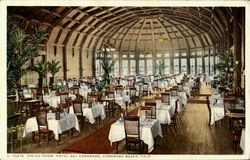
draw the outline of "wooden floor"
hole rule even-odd
[[[188,103],[185,107],[184,111],[180,114],[180,126],[177,132],[171,127],[162,126],[163,134],[163,138],[157,136],[155,148],[151,154],[235,154],[233,147],[232,140],[232,136],[225,120],[223,123],[218,122],[217,124],[212,126],[208,126],[208,110],[206,104],[202,104]],[[73,139],[66,136],[62,137],[62,142],[59,147],[54,139],[51,141],[47,149],[46,146],[40,147],[37,146],[37,143],[33,144],[30,137],[26,137],[23,142],[22,149],[19,144],[13,152],[30,153],[58,153],[62,149],[94,132],[94,131],[108,123],[112,120],[117,119],[119,115],[116,115],[116,117],[110,120],[107,118],[101,122],[101,125],[96,124],[92,125],[88,124],[84,126],[84,130],[80,134],[76,132]],[[203,83],[201,90],[201,94],[207,94],[211,93],[211,88]],[[127,153],[125,146],[125,141],[119,143],[119,154]],[[205,97],[197,97],[194,99],[205,100]],[[239,147],[236,154],[243,154]],[[131,110],[138,106],[133,106],[129,108]],[[115,149],[112,153],[116,153]]]

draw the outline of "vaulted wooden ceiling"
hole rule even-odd
[[[110,40],[115,46],[118,51],[136,51],[145,50],[152,47],[155,50],[161,50],[164,45],[167,50],[201,48],[214,45],[220,41],[226,33],[229,23],[232,19],[232,8],[228,7],[99,7],[22,7],[18,7],[8,7],[8,14],[13,16],[15,20],[19,21],[23,28],[28,30],[35,24],[41,24],[46,28],[50,36],[48,40],[49,44],[69,46],[77,48],[82,48],[94,50],[99,50],[106,40]],[[164,37],[163,42],[158,42],[157,39],[160,35]]]

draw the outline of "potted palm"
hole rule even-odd
[[[27,70],[23,68],[24,64],[25,64],[32,59],[33,59],[39,56],[38,49],[38,45],[40,44],[46,39],[47,35],[44,28],[40,26],[36,26],[33,31],[32,33],[28,34],[22,29],[15,24],[12,22],[14,22],[11,17],[8,17],[7,26],[7,90],[8,94],[13,93],[14,89],[18,86],[19,81],[23,74],[24,74],[28,71]]]
[[[160,76],[162,76],[165,69],[167,67],[164,61],[165,60],[163,60],[159,61],[156,65],[156,68]]]
[[[55,74],[59,72],[61,68],[61,66],[59,66],[59,63],[61,62],[52,60],[51,62],[48,62],[48,72],[53,76],[51,77],[50,78],[50,82],[49,82],[51,87],[52,86],[53,86],[55,75]]]
[[[233,54],[232,52],[227,52],[229,53],[221,54],[217,55],[219,56],[220,62],[214,66],[219,70],[220,74],[220,79],[221,83],[227,84],[227,86],[232,87],[233,83],[233,73],[234,69]]]
[[[101,99],[101,98],[103,94],[103,92],[102,92],[106,84],[106,81],[102,80],[102,81],[95,82],[97,83],[95,85],[98,92],[97,93],[98,98]]]
[[[37,64],[29,67],[28,66],[28,70],[33,71],[37,73],[39,77],[38,80],[38,84],[39,88],[42,88],[43,86],[43,81],[47,73],[47,63],[42,61],[41,59],[39,62],[39,60],[35,63]]]
[[[104,73],[102,77],[105,82],[106,80],[106,84],[108,84],[109,86],[110,82],[110,75],[114,68],[115,62],[115,60],[107,59],[109,58],[103,57],[105,58],[101,58],[101,65],[104,71]]]

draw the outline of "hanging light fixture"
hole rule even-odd
[[[152,54],[153,53],[153,49],[149,48],[148,47],[145,53],[146,54]]]
[[[102,47],[102,51],[115,51],[115,47],[114,46],[110,41],[111,40],[107,40],[106,43],[105,41]]]
[[[159,35],[156,39],[161,42],[165,40],[165,38],[161,33],[159,29]]]

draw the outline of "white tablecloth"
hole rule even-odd
[[[244,155],[245,149],[245,129],[242,129],[241,139],[240,142],[240,146],[243,152]]]
[[[213,104],[218,103],[219,104],[223,104],[223,99],[222,99],[220,94],[218,93],[213,93],[211,96],[210,103]]]
[[[186,105],[187,103],[187,97],[185,92],[178,92],[177,94],[179,98],[180,96],[180,98],[179,101],[180,99],[180,104]]]
[[[210,125],[213,125],[215,122],[216,121],[223,119],[225,115],[224,110],[223,104],[222,106],[220,105],[217,106],[210,104],[211,108],[211,120]]]
[[[95,118],[101,116],[102,119],[105,119],[106,115],[105,111],[104,106],[103,104],[95,104],[95,105],[93,104],[92,108],[88,108],[88,103],[83,103],[82,108],[83,112],[83,116],[85,116],[89,121],[89,123],[94,124],[95,122]],[[70,109],[70,113],[74,113],[73,106],[71,106]]]
[[[58,106],[59,103],[60,105],[60,96],[45,95],[43,97],[43,101],[48,104],[50,105],[48,106],[51,106],[55,108],[59,107]],[[76,99],[76,96],[73,94],[69,94],[69,97],[73,98],[71,99],[74,100]]]
[[[55,113],[47,113],[48,125],[49,130],[51,130],[53,131],[55,135],[55,139],[58,140],[59,140],[59,134],[72,128],[74,128],[79,131],[80,131],[79,126],[78,120],[76,116],[77,115],[71,114],[63,115],[62,112],[60,116],[61,116],[60,120],[55,120]],[[38,131],[38,127],[36,119],[36,117],[32,117],[27,120],[26,123],[23,135],[24,138],[28,133],[35,131]]]
[[[79,88],[79,94],[83,96],[83,97],[87,99],[88,92],[89,94],[91,91],[91,89],[81,88]]]
[[[185,87],[184,85],[183,90],[186,94],[187,95],[190,97],[191,96],[190,91],[190,87],[186,86]]]
[[[158,120],[152,119],[149,120],[145,119],[147,120],[142,120],[140,124],[140,135],[141,139],[144,143],[148,145],[148,151],[149,153],[153,151],[154,147],[154,138],[159,135],[159,136],[163,137],[162,135],[162,131],[161,126]],[[113,142],[115,142],[120,141],[125,138],[125,133],[124,125],[125,124],[118,121],[114,123],[111,126],[109,134],[109,139],[111,143],[111,146]]]
[[[163,124],[170,124],[171,122],[170,110],[173,108],[170,106],[157,106],[156,113],[156,119],[159,120],[160,123]],[[139,109],[138,113],[138,117],[139,116],[142,118],[146,118],[145,116],[145,112],[142,112],[144,111]]]
[[[125,101],[126,102],[130,103],[131,102],[130,97],[131,96],[125,95],[123,96],[116,96],[115,98],[115,102],[120,105],[123,106],[125,105]]]

